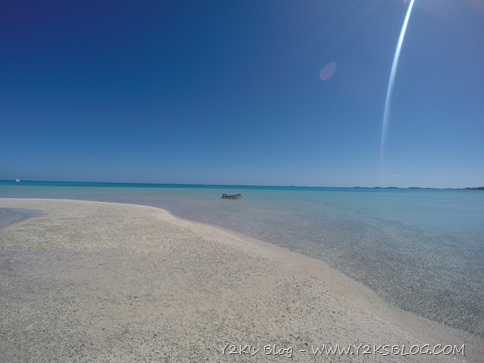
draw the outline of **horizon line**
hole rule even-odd
[[[314,188],[312,189],[321,188],[330,188],[353,189],[418,189],[457,190],[479,189],[484,188],[484,186],[470,187],[433,187],[411,186],[407,187],[395,186],[361,186],[357,185],[353,186],[332,186],[298,185],[291,185],[247,184],[215,184],[193,183],[172,183],[150,182],[131,182],[109,181],[80,181],[58,180],[38,180],[6,179],[0,179],[0,182],[6,182],[19,184],[23,182],[44,183],[63,183],[96,184],[117,184],[121,185],[125,184],[138,185],[167,186],[171,185],[174,186],[185,186],[218,187],[242,187],[265,188],[275,187],[280,188]]]

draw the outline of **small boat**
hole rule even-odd
[[[224,199],[240,199],[242,196],[242,194],[238,193],[240,194],[229,194],[223,193],[221,198]]]
[[[20,179],[16,179],[16,181],[15,179],[16,183],[20,183]]]

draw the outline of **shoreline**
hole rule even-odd
[[[8,286],[2,302],[9,307],[0,322],[5,343],[0,343],[0,351],[6,351],[11,358],[24,354],[12,347],[13,338],[26,337],[24,320],[35,326],[32,314],[38,317],[43,308],[35,303],[50,302],[51,315],[45,322],[55,343],[59,341],[58,330],[65,330],[71,338],[67,345],[77,346],[73,331],[85,337],[84,348],[66,348],[48,353],[45,347],[40,350],[55,359],[70,352],[76,360],[81,353],[97,360],[116,360],[119,354],[126,354],[135,360],[150,357],[158,350],[159,356],[174,360],[203,359],[222,360],[231,358],[220,353],[220,346],[227,342],[260,345],[266,343],[290,346],[321,345],[322,341],[329,343],[418,344],[466,344],[466,357],[455,356],[460,361],[477,362],[484,354],[482,340],[463,331],[447,327],[391,306],[362,284],[331,268],[324,262],[268,243],[231,232],[216,226],[181,219],[160,208],[141,205],[60,199],[12,199],[0,199],[0,207],[46,210],[45,214],[0,229],[0,268],[7,273],[0,286]],[[415,361],[456,361],[453,356],[419,356]],[[63,316],[66,322],[79,321],[78,325],[55,329],[57,316]],[[100,305],[116,305],[119,318],[91,303],[93,299]],[[65,300],[86,313],[73,316],[65,311]],[[103,340],[103,327],[114,330],[111,342]],[[137,341],[128,353],[122,346],[128,338]],[[140,304],[144,295],[146,299],[137,309],[138,316],[131,316],[129,309]],[[103,279],[101,286],[110,290],[107,303],[105,293],[95,282]],[[298,361],[316,361],[311,356],[297,355]],[[26,288],[25,293],[14,291],[15,282]],[[124,336],[116,330],[131,321]],[[264,361],[281,361],[279,356],[264,356]],[[401,361],[402,356],[387,356],[384,361]],[[91,326],[93,317],[99,318],[104,324]],[[31,351],[39,350],[39,340],[34,339]],[[200,336],[204,337],[202,346],[194,343]],[[129,297],[126,290],[141,290]],[[144,329],[134,323],[141,319],[144,323]],[[45,288],[37,292],[35,281]],[[50,264],[53,257],[57,263],[53,268]],[[195,345],[190,348],[185,346],[188,341]],[[101,339],[101,343],[95,343],[95,336]],[[146,350],[136,351],[141,344]],[[19,316],[13,315],[12,305]],[[75,298],[79,289],[81,298]],[[173,281],[164,276],[173,276]]]

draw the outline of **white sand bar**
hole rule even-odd
[[[242,239],[211,227],[177,219],[162,210],[143,206],[62,200],[0,199],[0,208],[20,208],[42,210],[45,214],[0,229],[0,362],[311,362],[401,362],[482,362],[484,351],[482,340],[388,306],[370,290],[316,260],[267,244]],[[412,345],[465,344],[465,355],[403,355],[363,354],[367,343],[372,350],[374,345],[405,345],[408,352]],[[363,344],[358,355],[327,356],[314,355],[312,351],[330,343],[334,345]],[[241,355],[230,353],[250,344]],[[275,356],[274,345],[281,354]]]

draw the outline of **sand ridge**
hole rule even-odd
[[[246,361],[251,362],[402,361],[461,361],[478,362],[484,354],[482,341],[466,334],[395,309],[382,302],[373,292],[318,261],[263,242],[245,239],[206,225],[181,220],[158,208],[120,204],[64,200],[18,199],[0,199],[0,207],[42,210],[47,213],[0,229],[0,357],[6,362],[46,362],[59,361],[82,362],[201,362]],[[381,345],[466,344],[466,357],[456,356],[347,355],[326,357],[312,354],[312,350],[325,343]],[[232,345],[248,349],[238,354],[228,355]]]

